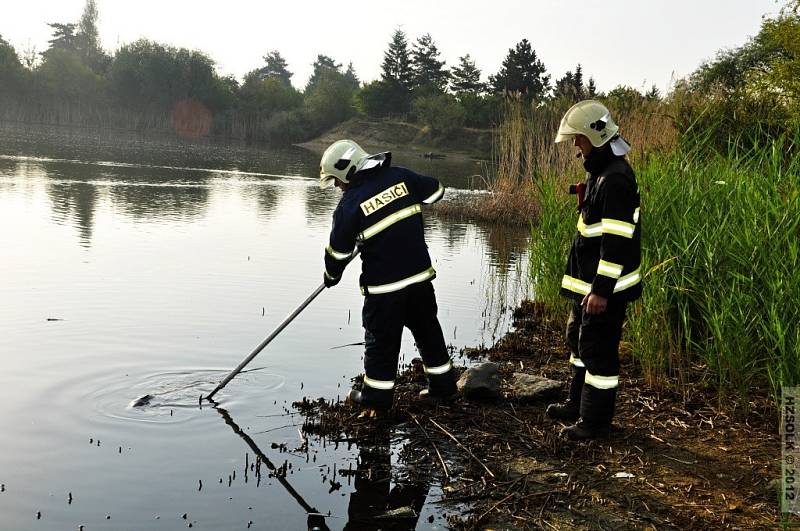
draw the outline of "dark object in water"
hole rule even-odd
[[[441,159],[445,158],[445,155],[432,152],[424,152],[423,155],[424,158],[435,159]]]
[[[135,408],[138,407],[142,407],[148,405],[153,398],[153,395],[147,394],[138,398],[131,403],[131,407]]]
[[[49,322],[63,321],[65,319],[61,318],[47,318],[46,320]]]

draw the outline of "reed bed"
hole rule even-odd
[[[169,133],[195,138],[210,136],[216,138],[255,141],[268,141],[289,143],[295,140],[296,132],[287,120],[287,113],[268,114],[238,110],[210,113],[208,123],[196,131],[191,124],[176,124],[174,113],[175,108],[163,108],[157,105],[133,107],[90,98],[81,100],[55,99],[43,102],[31,99],[4,98],[0,94],[0,121],[11,123],[103,128],[158,133]]]
[[[800,384],[800,183],[800,157],[796,154],[800,139],[800,129],[791,138],[781,137],[742,150],[734,140],[726,153],[714,151],[692,134],[692,142],[681,142],[673,149],[633,159],[642,195],[644,295],[631,309],[626,333],[633,357],[640,363],[651,386],[676,385],[686,389],[698,382],[716,389],[721,397],[744,399],[760,389],[771,391],[776,398],[781,386]],[[555,312],[564,310],[557,293],[567,250],[577,217],[572,199],[563,193],[562,177],[551,171],[535,184],[541,215],[533,230],[531,267],[535,294]]]
[[[562,175],[564,185],[582,179],[583,168],[576,160],[577,149],[567,144],[553,144],[561,118],[573,102],[566,100],[555,100],[543,105],[528,104],[512,98],[506,101],[501,122],[494,130],[492,159],[483,169],[485,187],[491,192],[485,195],[447,202],[436,206],[436,211],[444,216],[517,225],[537,224],[543,213],[540,208],[539,187],[545,175]],[[677,135],[670,119],[662,112],[657,102],[644,102],[638,106],[615,113],[619,122],[625,124],[622,134],[634,145],[633,160],[645,159],[654,153],[670,148],[677,143]]]

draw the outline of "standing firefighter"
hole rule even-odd
[[[609,432],[614,411],[619,374],[619,346],[627,304],[641,296],[640,251],[641,220],[639,191],[634,173],[624,157],[631,147],[620,136],[607,108],[596,100],[580,101],[569,109],[561,121],[555,143],[571,140],[579,148],[587,174],[585,182],[571,187],[571,192],[578,193],[579,215],[576,234],[570,250],[566,271],[561,284],[561,294],[573,300],[566,333],[572,374],[568,400],[562,404],[552,404],[546,409],[550,418],[576,423],[563,431],[567,438],[577,440],[601,437]]]
[[[362,261],[361,290],[365,298],[362,315],[365,332],[365,374],[361,391],[351,390],[347,399],[361,407],[367,416],[374,416],[376,410],[388,409],[392,404],[403,327],[410,328],[421,355],[430,386],[419,395],[426,400],[448,399],[455,394],[456,388],[452,365],[437,316],[437,306],[432,281],[435,275],[424,238],[422,206],[440,200],[445,190],[436,179],[420,175],[404,168],[391,166],[391,153],[381,153],[370,156],[352,140],[340,140],[331,145],[323,154],[320,171],[320,187],[325,188],[333,184],[344,192],[334,213],[329,245],[326,249],[324,281],[327,288],[337,284],[358,243]]]

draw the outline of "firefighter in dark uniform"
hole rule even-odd
[[[575,440],[598,438],[609,432],[613,415],[619,376],[619,346],[627,304],[641,296],[640,245],[641,230],[640,197],[635,175],[624,156],[631,148],[618,133],[619,129],[605,106],[593,99],[578,103],[568,110],[561,122],[555,143],[571,140],[579,149],[587,172],[586,181],[570,188],[579,195],[579,214],[576,234],[570,250],[566,271],[561,284],[561,294],[573,300],[566,336],[572,375],[567,402],[560,404],[551,404],[547,409],[548,416],[554,419],[575,423],[564,430],[566,437]]]
[[[368,416],[374,416],[376,411],[388,409],[392,404],[403,327],[410,328],[420,352],[429,387],[421,393],[421,398],[430,401],[448,400],[457,393],[451,360],[437,316],[437,307],[432,280],[436,277],[424,238],[422,206],[440,200],[445,190],[437,180],[391,164],[391,153],[368,154],[352,140],[341,140],[331,145],[323,154],[320,171],[320,186],[324,188],[334,184],[344,192],[334,212],[329,244],[325,252],[324,282],[327,288],[337,284],[357,245],[362,262],[360,285],[365,298],[362,315],[365,337],[364,378],[361,390],[351,390],[347,399],[361,407]]]

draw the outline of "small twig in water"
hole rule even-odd
[[[430,437],[425,429],[421,425],[416,418],[412,413],[411,418],[420,429],[426,438],[431,444],[436,453],[447,481],[449,482],[450,478],[449,472],[447,467],[436,445]]]
[[[478,517],[478,522],[482,521],[483,519],[484,518],[496,508],[503,503],[516,494],[515,492],[512,492],[505,497],[501,500],[499,501]]]
[[[493,478],[495,477],[494,473],[479,459],[467,448],[460,442],[448,431],[444,428],[438,423],[432,419],[427,419],[435,426],[451,439],[461,448],[465,451],[486,470],[489,475]]]

